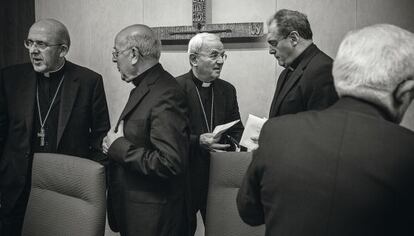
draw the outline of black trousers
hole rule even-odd
[[[7,213],[0,213],[0,236],[21,236],[22,229],[24,218],[25,213],[30,192],[30,183],[28,187],[27,185],[22,192],[19,198],[14,206],[12,210]]]

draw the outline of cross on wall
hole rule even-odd
[[[173,44],[182,44],[188,42],[195,34],[203,32],[215,33],[225,42],[242,42],[257,41],[263,38],[263,22],[230,23],[222,24],[209,24],[208,22],[211,11],[206,11],[211,9],[211,6],[207,6],[207,0],[192,0],[192,25],[190,26],[153,27],[152,28],[164,45]]]

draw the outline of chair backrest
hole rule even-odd
[[[251,161],[251,152],[212,152],[210,160],[210,171],[209,186],[207,202],[206,231],[206,236],[263,236],[265,232],[264,230],[264,226],[252,227],[244,223],[239,216],[236,203],[236,198],[238,190],[240,187],[245,173]]]
[[[32,180],[31,191],[25,216],[22,236],[60,236],[64,235],[77,236],[104,236],[105,226],[106,202],[106,190],[105,169],[101,164],[87,159],[66,155],[46,153],[34,154],[32,173]]]

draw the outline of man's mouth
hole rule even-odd
[[[32,58],[32,60],[34,63],[38,63],[42,62],[42,59],[40,58]]]

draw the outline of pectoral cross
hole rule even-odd
[[[41,126],[40,132],[37,133],[37,135],[40,139],[40,145],[42,148],[45,144],[45,138],[46,134],[45,133],[45,129],[42,127]]]
[[[263,22],[234,23],[220,24],[207,24],[208,20],[207,15],[211,15],[211,11],[207,11],[207,0],[192,0],[192,17],[193,25],[191,26],[154,27],[152,28],[164,45],[173,44],[185,43],[195,35],[195,34],[203,32],[214,33],[218,35],[223,41],[232,42],[253,41],[257,41],[264,38],[263,31]]]

